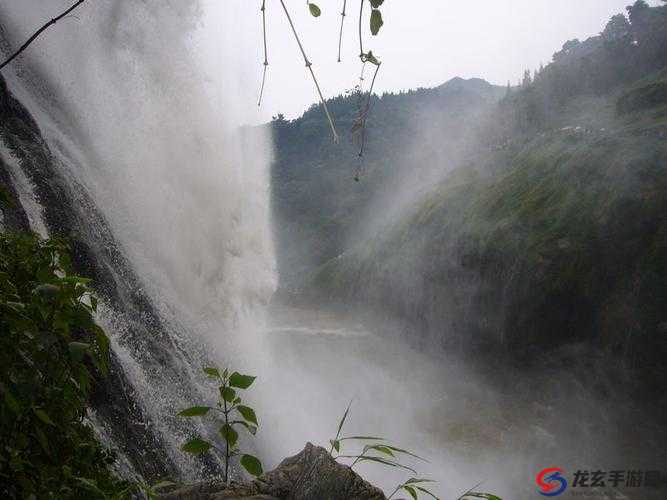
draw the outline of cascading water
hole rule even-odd
[[[187,460],[177,448],[185,440],[184,427],[173,414],[185,404],[209,396],[201,383],[200,369],[206,363],[242,362],[257,322],[256,308],[267,301],[275,286],[273,252],[269,229],[268,194],[269,138],[259,129],[239,128],[245,111],[254,105],[254,97],[243,90],[244,67],[235,53],[244,42],[244,26],[231,11],[242,6],[224,6],[224,16],[213,3],[152,0],[141,2],[121,0],[89,3],[61,22],[4,75],[10,89],[35,119],[47,144],[34,146],[20,165],[34,184],[50,232],[72,237],[80,265],[92,272],[103,299],[98,319],[112,337],[116,383],[98,395],[94,421],[115,446],[132,456],[136,471],[147,475],[177,474],[185,478],[197,475],[203,467],[215,472],[217,464]],[[17,46],[33,29],[68,6],[64,1],[45,3],[30,0],[1,5],[0,24],[6,48]],[[1,152],[6,162],[25,154],[25,145],[18,139]],[[164,453],[162,466],[138,465],[142,454],[148,463]]]

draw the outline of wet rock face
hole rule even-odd
[[[382,491],[365,481],[347,466],[336,462],[325,449],[308,443],[302,452],[286,459],[275,469],[267,473],[250,483],[233,483],[228,487],[221,483],[209,482],[183,487],[159,496],[160,500],[228,500],[239,499],[274,500],[386,500]]]

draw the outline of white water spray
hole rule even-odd
[[[183,361],[177,369],[192,376],[192,394],[180,394],[172,385],[168,366],[145,367],[144,354],[126,339],[133,327],[131,314],[102,306],[99,321],[109,330],[116,353],[148,412],[171,447],[176,462],[182,455],[177,449],[184,436],[172,436],[168,422],[187,400],[198,392],[198,374],[205,361],[226,362],[242,354],[250,356],[249,345],[261,305],[267,302],[275,287],[274,259],[269,225],[268,170],[271,153],[269,137],[260,129],[239,129],[255,106],[255,96],[248,89],[244,53],[246,32],[244,7],[210,2],[149,0],[144,2],[118,0],[111,2],[89,2],[45,34],[5,74],[12,91],[35,117],[46,140],[72,185],[87,192],[103,216],[167,328],[171,344],[182,347],[195,361],[188,362],[176,352],[172,356]],[[1,22],[12,45],[16,45],[38,26],[67,7],[67,1],[44,2],[29,0],[0,7]]]

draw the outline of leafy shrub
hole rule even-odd
[[[87,397],[95,376],[106,374],[110,344],[105,334],[93,321],[97,303],[88,286],[89,280],[72,274],[67,245],[61,240],[41,240],[33,234],[0,234],[0,364],[2,368],[0,375],[0,443],[0,487],[4,498],[119,498],[129,495],[129,485],[115,478],[110,469],[115,456],[100,445],[90,427],[84,423]]]
[[[222,423],[218,431],[224,442],[224,449],[220,449],[213,444],[199,437],[190,440],[183,445],[181,449],[186,452],[197,455],[205,453],[212,449],[219,451],[222,455],[224,460],[224,480],[227,484],[230,478],[229,471],[232,457],[240,456],[240,465],[249,473],[254,476],[259,476],[264,472],[261,463],[254,455],[241,453],[238,447],[238,436],[237,428],[244,427],[250,434],[255,435],[258,427],[258,421],[254,410],[250,407],[242,404],[242,399],[236,392],[249,388],[254,381],[255,377],[234,372],[230,374],[226,368],[222,373],[216,368],[203,368],[206,375],[219,383],[218,390],[218,401],[217,406],[197,406],[186,409],[178,414],[182,417],[201,417],[207,415],[211,411],[216,412],[222,416]]]
[[[626,114],[667,104],[667,82],[663,81],[659,81],[642,87],[633,89],[625,93],[618,99],[616,107],[618,114]]]

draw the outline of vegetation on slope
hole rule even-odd
[[[639,1],[629,9],[630,19],[615,17],[601,35],[583,42],[571,41],[554,58],[554,62],[510,92],[487,117],[468,153],[457,156],[457,168],[451,169],[446,156],[432,159],[443,165],[444,179],[414,196],[393,219],[392,224],[360,238],[343,240],[339,252],[312,274],[304,295],[316,295],[373,308],[405,320],[416,340],[458,349],[483,349],[515,355],[538,354],[567,342],[583,342],[595,349],[614,353],[624,365],[637,368],[646,383],[641,387],[658,396],[667,346],[665,341],[667,292],[664,278],[667,274],[667,107],[664,51],[658,50],[667,34],[667,7],[650,8]]]
[[[450,164],[463,155],[474,139],[480,116],[505,93],[505,89],[478,79],[464,80],[457,78],[435,89],[421,89],[399,94],[386,94],[372,99],[373,111],[368,119],[366,153],[362,161],[358,156],[358,148],[352,137],[338,145],[332,144],[317,107],[313,107],[298,119],[289,122],[279,115],[271,124],[276,145],[276,160],[272,169],[272,200],[276,225],[281,230],[276,233],[282,287],[289,289],[301,286],[303,277],[320,265],[343,252],[372,202],[386,191],[394,189],[396,182],[412,184],[430,176],[429,167],[439,165],[436,160],[446,154]],[[342,130],[351,130],[358,114],[360,95],[354,92],[331,100],[330,106]],[[360,174],[361,182],[353,182],[356,174]]]
[[[128,485],[117,479],[110,470],[115,457],[100,445],[91,427],[85,423],[87,399],[95,378],[104,374],[107,369],[109,344],[106,334],[92,321],[97,302],[87,285],[89,280],[71,274],[67,245],[57,240],[42,241],[33,234],[2,234],[0,238],[0,362],[3,368],[0,378],[0,440],[3,445],[0,451],[0,488],[5,498],[114,498],[126,495]]]

